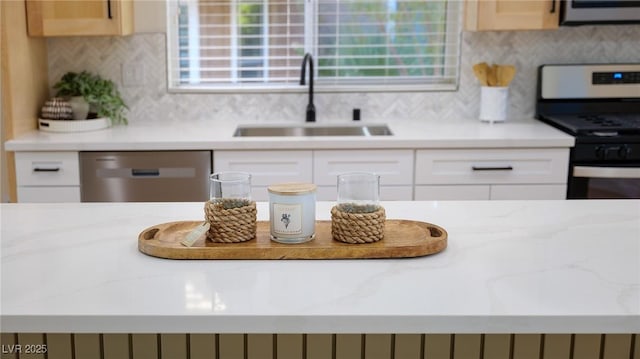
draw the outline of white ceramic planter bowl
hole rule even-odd
[[[47,132],[81,132],[98,130],[110,127],[110,120],[107,118],[97,118],[99,119],[81,120],[78,121],[74,120],[60,120],[42,119],[38,119],[39,130]]]

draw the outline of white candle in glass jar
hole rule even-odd
[[[315,236],[315,229],[316,185],[308,183],[285,183],[268,186],[269,198],[270,230],[271,239],[278,242],[290,244],[303,243],[312,240]]]

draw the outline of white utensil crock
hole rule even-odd
[[[501,122],[506,120],[508,105],[508,87],[498,87],[482,86],[481,89],[480,120],[491,122]]]

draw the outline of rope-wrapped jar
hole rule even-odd
[[[386,216],[384,208],[380,205],[366,211],[353,211],[343,206],[334,206],[331,211],[331,230],[333,239],[342,242],[356,244],[371,243],[379,241],[383,239],[384,235]]]
[[[257,217],[256,202],[248,200],[230,200],[225,199],[218,201],[209,201],[205,203],[205,220],[210,224],[210,228],[206,238],[214,242],[229,243],[236,243],[248,241],[256,237],[257,223]]]

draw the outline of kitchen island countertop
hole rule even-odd
[[[26,133],[6,142],[5,149],[9,151],[123,151],[146,150],[208,150],[297,149],[364,149],[387,148],[456,148],[573,147],[575,138],[534,119],[513,120],[502,123],[488,123],[477,120],[461,120],[446,121],[427,120],[423,121],[409,121],[395,120],[386,122],[394,136],[354,137],[350,136],[280,137],[251,137],[237,138],[232,136],[239,123],[219,121],[164,121],[137,123],[133,122],[126,126],[117,126],[102,130],[78,133],[49,133],[36,130]],[[314,127],[327,125],[350,126],[353,122],[326,123],[322,122],[307,124],[301,123],[285,123],[284,125],[302,125]],[[256,125],[264,126],[283,125],[278,124],[261,123]],[[361,122],[366,125],[372,125],[377,123]]]
[[[442,226],[448,233],[448,248],[432,256],[403,259],[335,260],[168,260],[145,255],[137,250],[137,236],[143,230],[158,223],[203,219],[203,203],[127,203],[1,204],[1,320],[3,332],[111,333],[487,333],[640,333],[640,201],[634,200],[559,201],[384,202],[388,218],[421,220]],[[332,202],[318,202],[317,219],[329,219]],[[268,219],[267,203],[258,203],[258,219]]]

